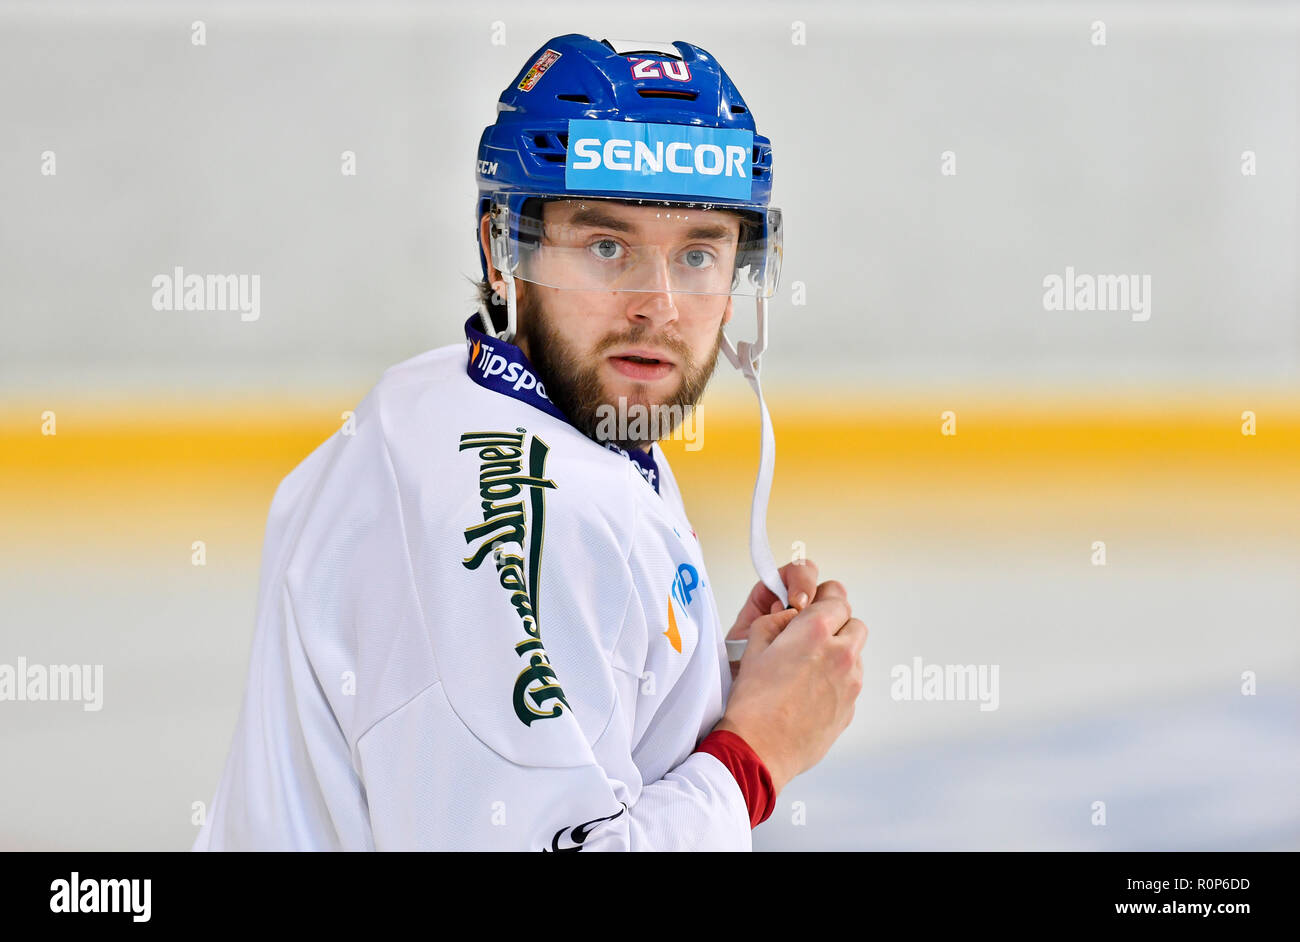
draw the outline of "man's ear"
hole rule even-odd
[[[486,264],[489,285],[504,297],[504,285],[499,271],[494,268],[492,261],[490,234],[490,216],[485,213],[482,217],[480,223],[480,244]]]
[[[723,326],[729,323],[733,315],[733,309],[734,297],[728,296],[727,302],[722,323]]]

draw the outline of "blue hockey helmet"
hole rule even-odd
[[[781,212],[771,207],[772,159],[770,140],[756,133],[753,115],[731,79],[711,55],[693,44],[591,39],[576,33],[553,38],[536,51],[498,99],[496,122],[483,130],[476,165],[478,189],[474,231],[485,281],[490,267],[480,244],[481,218],[492,216],[491,262],[508,283],[508,324],[500,335],[483,309],[484,329],[509,341],[515,333],[514,277],[550,284],[534,273],[540,226],[540,202],[577,197],[734,211],[744,219],[732,271],[722,282],[701,287],[695,282],[674,284],[669,290],[768,298],[775,292],[781,260]],[[635,291],[622,283],[606,287]]]

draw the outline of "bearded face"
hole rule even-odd
[[[610,422],[602,423],[602,415],[620,408],[621,397],[623,414],[635,415],[637,410],[658,410],[658,420],[640,427],[657,430],[660,438],[670,436],[685,413],[697,405],[715,370],[725,322],[720,319],[703,349],[694,348],[668,324],[658,324],[651,317],[612,319],[607,329],[585,335],[564,326],[566,311],[552,311],[550,302],[578,301],[573,292],[541,292],[535,285],[523,284],[520,291],[516,342],[537,370],[551,400],[585,435],[601,442],[610,441],[622,448],[648,450],[655,438],[625,434],[609,434]],[[667,354],[668,367],[638,369],[634,360],[624,367],[618,354],[635,350]],[[581,317],[577,322],[589,325],[590,317]],[[715,305],[728,299],[713,298]]]

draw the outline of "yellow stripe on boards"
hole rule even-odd
[[[1252,530],[1295,526],[1300,512],[1300,402],[1282,397],[1253,402],[1243,395],[1202,401],[1045,401],[967,397],[895,399],[886,402],[798,399],[785,394],[770,400],[777,445],[771,519],[821,525],[841,523],[858,510],[905,504],[914,517],[966,513],[968,521],[1035,501],[1043,512],[1092,514],[1101,500],[1175,509],[1194,495],[1201,513],[1211,503]],[[11,541],[122,538],[162,529],[234,528],[246,539],[258,539],[278,481],[339,427],[359,396],[342,394],[314,399],[215,406],[138,400],[110,405],[68,402],[9,404],[0,413],[0,513],[9,525]],[[746,517],[758,458],[758,406],[744,397],[715,396],[706,401],[696,425],[698,451],[679,440],[662,441],[693,518]],[[54,409],[57,435],[41,435],[42,411]],[[1255,412],[1256,435],[1243,435],[1241,412]],[[956,435],[942,435],[945,410],[954,412]]]

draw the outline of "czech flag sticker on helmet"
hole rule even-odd
[[[571,190],[662,194],[747,201],[752,197],[752,182],[750,171],[753,131],[746,130],[632,122],[569,119],[564,187]]]
[[[561,57],[560,53],[548,48],[533,64],[517,86],[521,91],[528,92],[533,88],[547,70]]]

